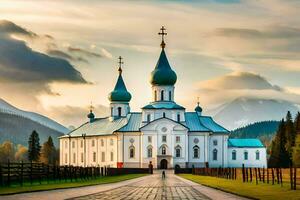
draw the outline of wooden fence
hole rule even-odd
[[[86,167],[68,166],[48,165],[41,163],[23,163],[25,162],[18,163],[8,162],[6,163],[0,163],[0,187],[3,186],[17,185],[23,186],[23,183],[28,182],[31,184],[37,182],[41,185],[43,181],[62,181],[69,182],[81,180],[95,179],[102,176],[109,176],[125,174],[150,173],[148,168],[136,170],[132,170],[129,168],[121,168],[99,167]]]
[[[242,182],[254,182],[257,184],[262,183],[273,184],[271,185],[278,184],[283,185],[283,183],[289,184],[292,190],[297,190],[297,185],[300,186],[300,168],[247,168],[243,167],[241,168],[197,168],[179,169],[175,169],[175,174],[184,173],[191,173],[196,175],[211,176],[215,177],[228,179],[233,180],[239,180]]]

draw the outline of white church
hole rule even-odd
[[[151,161],[154,168],[165,169],[170,168],[203,167],[207,166],[212,167],[242,167],[243,163],[246,167],[267,167],[266,149],[259,139],[229,139],[230,132],[218,124],[209,116],[202,115],[202,109],[198,104],[193,112],[189,112],[182,106],[177,104],[174,98],[175,88],[175,84],[177,81],[177,75],[170,65],[165,52],[165,46],[164,37],[166,34],[163,26],[159,35],[162,35],[161,52],[157,63],[151,74],[150,82],[152,89],[152,98],[149,103],[142,108],[140,112],[131,112],[130,105],[131,95],[125,85],[122,75],[122,62],[120,57],[117,81],[113,91],[108,96],[110,103],[111,115],[104,118],[96,118],[91,109],[88,115],[89,121],[83,124],[79,127],[68,134],[59,138],[60,142],[60,165],[87,166],[102,166],[123,168],[147,168]]]

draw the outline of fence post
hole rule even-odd
[[[252,168],[250,168],[250,182],[252,182]]]
[[[277,184],[281,183],[280,182],[279,172],[279,168],[276,168],[276,172],[277,180]]]
[[[263,168],[263,183],[265,183],[265,168]]]
[[[46,171],[47,175],[47,183],[49,183],[49,179],[50,167],[48,163],[47,166],[47,173]]]
[[[257,170],[257,168],[255,168],[255,175],[256,181],[256,185],[258,185]]]
[[[3,176],[1,163],[0,165],[0,186],[3,186]]]
[[[242,165],[242,174],[243,182],[245,182],[245,168],[243,163]]]
[[[20,181],[20,185],[23,186],[23,178],[24,164],[22,159],[21,164],[21,168]]]
[[[267,172],[267,184],[269,184],[269,168],[266,168]]]
[[[274,168],[270,168],[272,169],[272,185],[274,185],[274,177],[275,179],[274,174]]]
[[[7,165],[8,169],[6,170],[8,170],[7,179],[7,185],[10,186],[10,161],[8,158],[8,162]]]
[[[261,172],[259,167],[258,170],[259,180],[261,183]]]
[[[294,167],[294,190],[296,190],[297,174],[297,169],[298,168]]]
[[[281,188],[283,186],[282,179],[282,169],[280,167],[280,176]]]
[[[33,164],[31,160],[30,165],[30,181],[32,186],[33,182],[33,178],[32,176],[33,170]]]

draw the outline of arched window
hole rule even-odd
[[[152,146],[149,146],[147,149],[147,156],[148,158],[152,158]]]
[[[111,116],[113,116],[113,107],[111,107]]]
[[[248,152],[246,150],[244,153],[244,160],[248,160]]]
[[[164,90],[162,90],[161,93],[161,101],[164,101]]]
[[[121,107],[118,107],[118,115],[120,118],[122,113],[121,112]]]
[[[151,115],[149,114],[147,114],[147,122],[149,123],[151,120]]]
[[[194,146],[193,149],[193,158],[199,158],[199,152],[200,150],[198,146]]]
[[[154,100],[157,101],[157,91],[155,89],[154,94]]]
[[[166,113],[164,111],[163,113],[163,118],[167,117],[166,116]]]
[[[256,160],[259,160],[260,158],[260,153],[257,149],[256,154]]]
[[[181,147],[179,146],[178,145],[175,149],[175,155],[177,158],[181,157]]]
[[[166,147],[163,146],[162,149],[162,155],[166,155]]]
[[[180,122],[181,121],[180,116],[180,114],[177,114],[177,122]]]
[[[172,93],[173,92],[169,91],[169,101],[172,101]]]
[[[232,160],[236,160],[236,151],[234,149],[232,152]]]
[[[93,152],[93,162],[96,162],[96,152]]]
[[[214,149],[213,152],[213,159],[215,162],[218,158],[217,159],[218,154],[218,150],[216,149]]]
[[[105,140],[101,139],[101,144],[102,148],[104,145],[104,141]]]
[[[134,146],[130,146],[129,149],[129,156],[130,158],[134,158],[135,156],[135,150]]]

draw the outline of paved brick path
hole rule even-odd
[[[147,179],[128,185],[115,189],[84,196],[73,198],[71,199],[78,200],[103,199],[118,200],[122,199],[123,200],[131,200],[147,199],[151,200],[162,199],[174,199],[179,200],[184,199],[188,199],[195,200],[193,199],[205,200],[210,199],[204,195],[190,185],[182,181],[172,174],[167,174],[166,179],[162,180],[159,174],[155,174]]]

